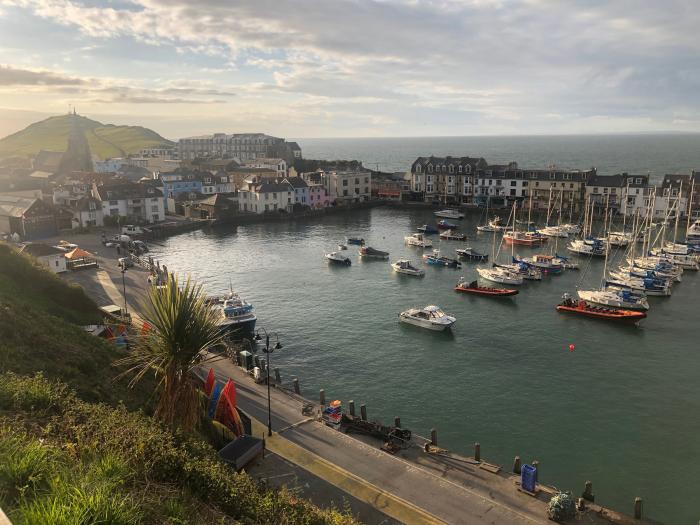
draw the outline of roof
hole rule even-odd
[[[691,184],[689,175],[670,174],[665,174],[662,184],[662,188],[667,188],[672,187],[677,188],[681,186],[681,183],[687,188],[689,189]]]
[[[65,254],[64,251],[56,247],[41,243],[27,243],[20,249],[20,253],[28,254],[34,257],[39,257],[60,254]]]
[[[297,142],[288,142],[288,144],[289,148],[293,151],[301,151],[301,149]]]
[[[290,184],[293,188],[297,189],[298,188],[307,188],[308,186],[306,182],[300,177],[289,177],[283,180]]]
[[[92,254],[78,247],[65,254],[66,259],[70,260],[79,259],[90,257],[92,257]]]
[[[33,178],[47,179],[54,175],[52,172],[37,170],[32,172],[29,176]]]
[[[587,186],[617,187],[621,187],[625,185],[625,181],[622,174],[618,174],[614,175],[594,175],[589,178],[587,182]]]
[[[75,205],[75,209],[79,211],[95,211],[100,208],[100,201],[90,196],[86,196],[81,198],[77,201]],[[95,204],[95,209],[93,210],[90,209],[90,203]]]
[[[268,182],[264,182],[256,185],[253,190],[258,193],[287,192],[291,191],[291,186],[286,183]]]
[[[98,197],[101,201],[133,199],[163,197],[162,191],[148,184],[130,183],[121,182],[117,183],[104,184],[96,187]]]
[[[12,195],[6,195],[0,194],[0,215],[5,216],[20,217],[39,199],[23,197]]]

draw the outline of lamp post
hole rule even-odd
[[[126,292],[125,281],[125,274],[127,270],[126,265],[127,264],[122,264],[121,272],[122,276],[123,287],[124,305],[124,315],[125,317],[128,313],[127,302]]]
[[[266,363],[267,400],[268,402],[268,436],[272,436],[271,407],[270,380],[270,375],[271,361],[270,357],[274,350],[278,350],[282,348],[281,344],[276,333],[270,334],[263,328],[259,328],[256,332],[254,339],[257,342],[262,342],[262,337],[260,331],[264,332],[265,336],[265,346],[262,351],[267,354]],[[276,340],[274,347],[270,348],[270,335],[274,336]]]

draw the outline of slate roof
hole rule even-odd
[[[161,190],[150,185],[134,183],[120,183],[118,184],[109,184],[101,185],[96,187],[98,197],[101,201],[118,200],[163,197],[163,194]]]
[[[64,251],[56,247],[41,243],[27,243],[20,249],[20,253],[28,254],[34,257],[39,257],[65,253]]]
[[[39,199],[33,198],[29,198],[10,195],[4,195],[0,194],[0,215],[5,216],[15,217],[19,218]]]
[[[625,185],[624,176],[621,174],[614,175],[594,175],[589,178],[587,182],[587,186],[612,187],[621,187]]]
[[[297,142],[288,142],[288,147],[289,145],[290,150],[295,151],[301,151],[301,149]]]
[[[662,184],[662,188],[666,189],[670,187],[675,188],[679,188],[682,182],[684,188],[689,190],[691,183],[689,175],[669,174],[665,174]]]
[[[275,183],[265,182],[260,184],[255,187],[255,191],[259,193],[270,193],[274,192],[277,193],[288,192],[292,189],[289,184],[285,183]]]
[[[284,179],[284,181],[288,182],[292,187],[296,189],[300,189],[307,188],[308,184],[300,177],[289,177]]]

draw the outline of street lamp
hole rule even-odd
[[[127,302],[126,292],[125,281],[125,274],[127,270],[126,265],[127,264],[122,264],[121,272],[122,276],[123,287],[124,305],[124,316],[125,318],[128,313]]]
[[[263,328],[259,328],[256,332],[254,339],[256,343],[262,341],[262,337],[260,334],[261,329],[265,335],[265,346],[262,351],[267,354],[266,363],[268,410],[268,436],[272,436],[271,409],[270,381],[271,355],[274,350],[278,350],[283,347],[276,333],[270,334]],[[274,336],[276,340],[274,347],[270,348],[270,335]]]

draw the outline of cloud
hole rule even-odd
[[[0,86],[75,86],[85,84],[84,80],[77,78],[66,76],[49,71],[39,70],[24,69],[6,65],[0,65]]]

